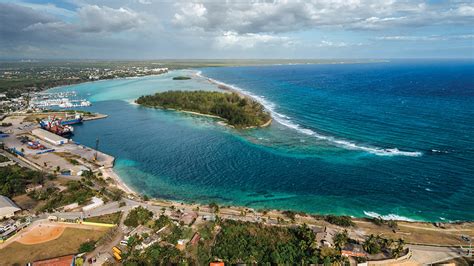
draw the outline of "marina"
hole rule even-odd
[[[30,107],[44,109],[54,107],[64,108],[87,107],[91,105],[91,102],[85,99],[78,99],[75,91],[70,91],[66,92],[53,93],[49,92],[39,92],[32,95],[29,103]]]

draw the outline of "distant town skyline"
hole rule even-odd
[[[474,1],[408,1],[396,0],[382,1],[342,0],[304,1],[196,1],[110,0],[22,0],[18,1],[0,0],[0,59],[118,59],[135,60],[158,59],[208,59],[255,58],[264,59],[279,58],[283,59],[350,58],[474,58]]]

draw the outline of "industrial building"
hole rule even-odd
[[[69,140],[60,136],[43,129],[38,129],[40,128],[32,130],[32,134],[33,134],[39,138],[44,140],[52,144],[56,145],[60,145],[68,143]]]
[[[16,212],[21,211],[21,209],[12,201],[7,197],[0,195],[0,220],[7,218],[13,217],[14,216]]]

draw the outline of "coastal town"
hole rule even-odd
[[[281,265],[286,266],[474,266],[474,0],[348,0],[171,0],[0,0],[0,266],[231,266]]]
[[[100,151],[100,138],[92,148],[74,141],[74,126],[98,119],[107,119],[107,115],[75,110],[68,99],[76,95],[61,95],[38,91],[20,95],[2,102],[0,167],[0,265],[127,265],[146,265],[190,263],[195,265],[256,264],[265,260],[287,265],[300,260],[304,264],[345,265],[423,265],[427,264],[468,265],[473,262],[472,240],[474,236],[474,222],[457,222],[435,223],[388,220],[381,217],[364,218],[310,214],[285,210],[254,209],[240,206],[220,206],[214,202],[202,204],[153,199],[134,191],[125,184],[113,170],[115,157]],[[154,74],[168,72],[167,67],[147,71]],[[85,70],[84,75],[91,77],[93,70]],[[84,98],[78,104],[88,106]],[[3,73],[10,77],[16,73]]]

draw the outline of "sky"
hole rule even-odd
[[[355,58],[474,58],[474,0],[430,1],[412,0],[336,0],[299,1],[191,0],[33,0],[0,0],[0,59],[187,59],[277,58],[282,59]]]

